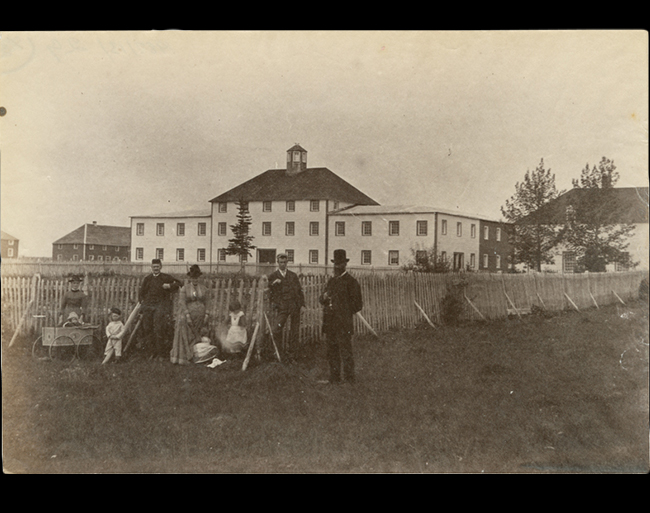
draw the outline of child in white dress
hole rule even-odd
[[[122,339],[125,327],[121,319],[121,311],[117,308],[113,307],[110,311],[109,317],[110,321],[107,325],[105,330],[107,338],[108,338],[104,353],[105,357],[102,363],[103,364],[107,363],[114,354],[117,363],[121,360],[122,350]]]
[[[222,345],[223,351],[227,354],[234,354],[241,353],[247,344],[247,333],[245,316],[241,306],[240,302],[235,300],[229,306],[229,329],[225,340]]]

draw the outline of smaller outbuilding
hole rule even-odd
[[[131,227],[100,225],[94,222],[85,224],[64,236],[53,242],[52,257],[53,261],[90,261],[107,262],[130,261]]]

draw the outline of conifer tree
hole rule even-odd
[[[513,250],[513,264],[522,263],[540,272],[542,264],[550,264],[554,262],[552,251],[556,245],[561,231],[561,225],[553,224],[539,215],[535,215],[541,208],[560,196],[562,192],[557,190],[555,184],[555,176],[550,169],[544,170],[543,157],[535,170],[526,172],[523,182],[517,182],[515,186],[515,193],[500,210],[507,221],[514,224],[514,228],[510,232],[510,240]]]
[[[241,273],[243,274],[247,258],[252,256],[251,251],[257,247],[252,244],[254,237],[249,234],[250,228],[252,221],[248,208],[248,203],[241,199],[235,203],[238,207],[237,224],[229,225],[233,234],[233,238],[229,239],[229,244],[225,251],[229,255],[238,255],[241,265]]]
[[[618,262],[626,266],[634,266],[626,250],[629,245],[626,241],[635,228],[633,224],[622,222],[621,209],[625,207],[617,202],[614,187],[620,177],[613,161],[603,156],[598,165],[590,168],[588,162],[582,171],[580,178],[572,181],[574,192],[571,203],[567,209],[567,223],[564,238],[569,250],[576,252],[576,260],[579,267],[591,272],[605,272],[607,264]]]

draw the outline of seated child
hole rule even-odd
[[[80,321],[79,317],[76,312],[72,311],[69,315],[66,321],[62,326],[65,327],[75,327],[83,325]]]
[[[110,309],[109,318],[110,321],[107,325],[105,330],[107,338],[108,338],[104,353],[105,357],[103,364],[107,363],[114,354],[115,356],[116,363],[120,363],[122,352],[122,341],[125,326],[121,320],[121,311],[116,307]]]
[[[229,305],[229,326],[225,341],[222,342],[222,347],[225,354],[237,354],[243,351],[247,344],[247,333],[245,317],[240,302],[236,300]]]
[[[217,357],[219,352],[218,347],[212,345],[211,339],[208,336],[208,330],[205,326],[201,331],[200,341],[193,346],[193,363],[203,363]]]

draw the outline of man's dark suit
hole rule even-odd
[[[343,369],[343,380],[352,382],[355,378],[354,364],[351,340],[353,331],[353,316],[362,309],[363,305],[360,283],[353,277],[346,272],[342,275],[332,277],[327,283],[325,292],[319,299],[324,308],[323,317],[323,332],[326,336],[327,342],[327,354],[330,371],[330,382],[335,383],[341,381],[341,365]]]
[[[274,318],[272,331],[273,337],[280,350],[284,353],[285,358],[290,359],[295,358],[298,345],[301,307],[305,305],[303,290],[298,277],[294,272],[286,269],[284,277],[279,269],[269,275],[268,280],[270,291],[270,297]],[[288,319],[290,318],[289,347],[284,350],[281,343],[283,329]]]
[[[182,286],[182,282],[165,273],[160,273],[156,276],[150,274],[144,278],[139,291],[139,300],[142,305],[141,309],[142,315],[142,334],[145,340],[144,347],[145,352],[151,356],[156,356],[165,358],[169,357],[169,351],[171,347],[171,330],[173,326],[172,316],[173,304],[173,293]],[[162,284],[169,284],[171,289],[164,289]]]

